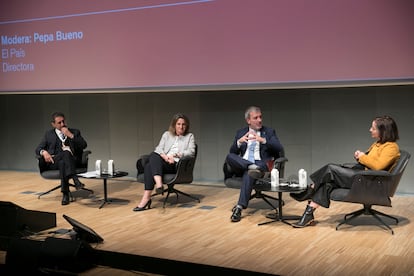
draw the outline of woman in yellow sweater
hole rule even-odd
[[[390,171],[400,156],[399,146],[396,142],[399,138],[397,125],[391,117],[387,116],[376,117],[373,121],[370,129],[371,135],[376,141],[372,144],[366,152],[355,150],[354,157],[359,164],[351,168],[343,165],[331,164],[326,165],[309,176],[313,182],[304,193],[290,195],[298,201],[309,200],[308,204],[303,215],[299,221],[292,224],[293,227],[300,228],[313,224],[314,220],[313,211],[321,206],[329,209],[330,201],[330,194],[333,189],[338,188],[350,188],[352,185],[352,179],[358,171],[366,169],[377,170],[383,170]]]

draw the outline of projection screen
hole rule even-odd
[[[0,74],[0,93],[7,93],[122,91],[165,91],[305,87],[337,85],[392,84],[414,84],[414,0],[200,0],[196,1],[160,0],[38,0],[34,1],[16,0],[0,0],[1,69]]]

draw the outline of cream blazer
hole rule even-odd
[[[194,136],[192,133],[188,133],[184,136],[178,136],[172,135],[169,131],[165,131],[162,136],[159,143],[155,149],[154,152],[161,154],[163,153],[168,155],[168,154],[177,138],[178,152],[182,154],[181,158],[182,157],[187,156],[194,156],[195,154],[195,141]]]

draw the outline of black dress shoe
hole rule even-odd
[[[79,190],[85,187],[85,185],[84,184],[80,182],[79,178],[75,175],[73,176],[72,177],[72,178],[74,182],[76,190]]]
[[[239,222],[241,219],[241,215],[242,209],[240,207],[236,206],[233,208],[233,212],[231,217],[231,221],[234,222]]]
[[[78,181],[75,181],[75,186],[76,190],[79,190],[85,187],[85,184],[81,183],[78,179]]]
[[[298,222],[290,224],[295,228],[303,228],[307,226],[314,225],[314,217],[313,213],[315,209],[309,205],[307,205],[307,206],[302,217],[301,218]]]
[[[258,169],[249,169],[248,171],[248,175],[253,178],[256,179],[262,179],[264,176],[265,174],[266,173]]]
[[[68,205],[70,202],[69,193],[63,193],[62,201],[61,204],[64,205]]]

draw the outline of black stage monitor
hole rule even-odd
[[[67,215],[63,214],[63,216],[72,226],[75,233],[76,231],[76,239],[78,240],[82,240],[91,243],[99,243],[104,241],[104,239],[92,229],[85,225],[72,218],[68,217]]]

